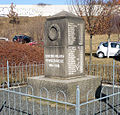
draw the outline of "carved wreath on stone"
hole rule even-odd
[[[49,28],[48,33],[48,37],[51,41],[55,41],[56,40],[60,37],[60,27],[56,24],[52,24]]]

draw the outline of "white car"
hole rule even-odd
[[[9,39],[4,37],[0,37],[0,41],[9,41]]]
[[[107,57],[111,56],[115,56],[116,54],[120,49],[120,42],[101,42],[98,47],[96,54],[97,54],[97,57],[102,58],[106,56],[109,56]]]

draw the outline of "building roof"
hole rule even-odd
[[[62,11],[52,16],[53,17],[78,17],[76,15],[70,12],[64,11]]]

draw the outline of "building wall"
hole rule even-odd
[[[59,12],[64,10],[65,11],[71,12],[70,11],[70,6],[66,5],[41,5],[43,6],[39,5],[16,5],[15,10],[16,13],[18,13],[18,16],[27,16],[31,17],[36,16],[41,16],[39,15],[44,16],[50,16],[55,14]],[[0,5],[0,16],[5,16],[6,18],[7,14],[9,14],[10,9],[10,5]]]

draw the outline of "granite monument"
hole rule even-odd
[[[50,95],[51,95],[50,99],[56,99],[56,92],[62,90],[66,95],[68,103],[69,102],[75,103],[76,99],[76,88],[78,84],[80,88],[80,101],[82,102],[86,101],[87,97],[87,93],[91,90],[92,90],[91,96],[90,94],[88,98],[91,99],[94,97],[95,92],[97,88],[100,84],[100,80],[98,77],[85,75],[84,69],[85,61],[85,23],[82,19],[82,18],[78,17],[74,14],[63,11],[47,19],[46,23],[45,24],[45,28],[44,49],[44,59],[45,63],[44,70],[45,68],[44,74],[43,76],[33,77],[29,78],[27,83],[31,85],[36,89],[34,93],[35,95],[39,95],[40,88],[44,87],[48,89]],[[62,97],[62,96],[63,95],[59,96]]]

